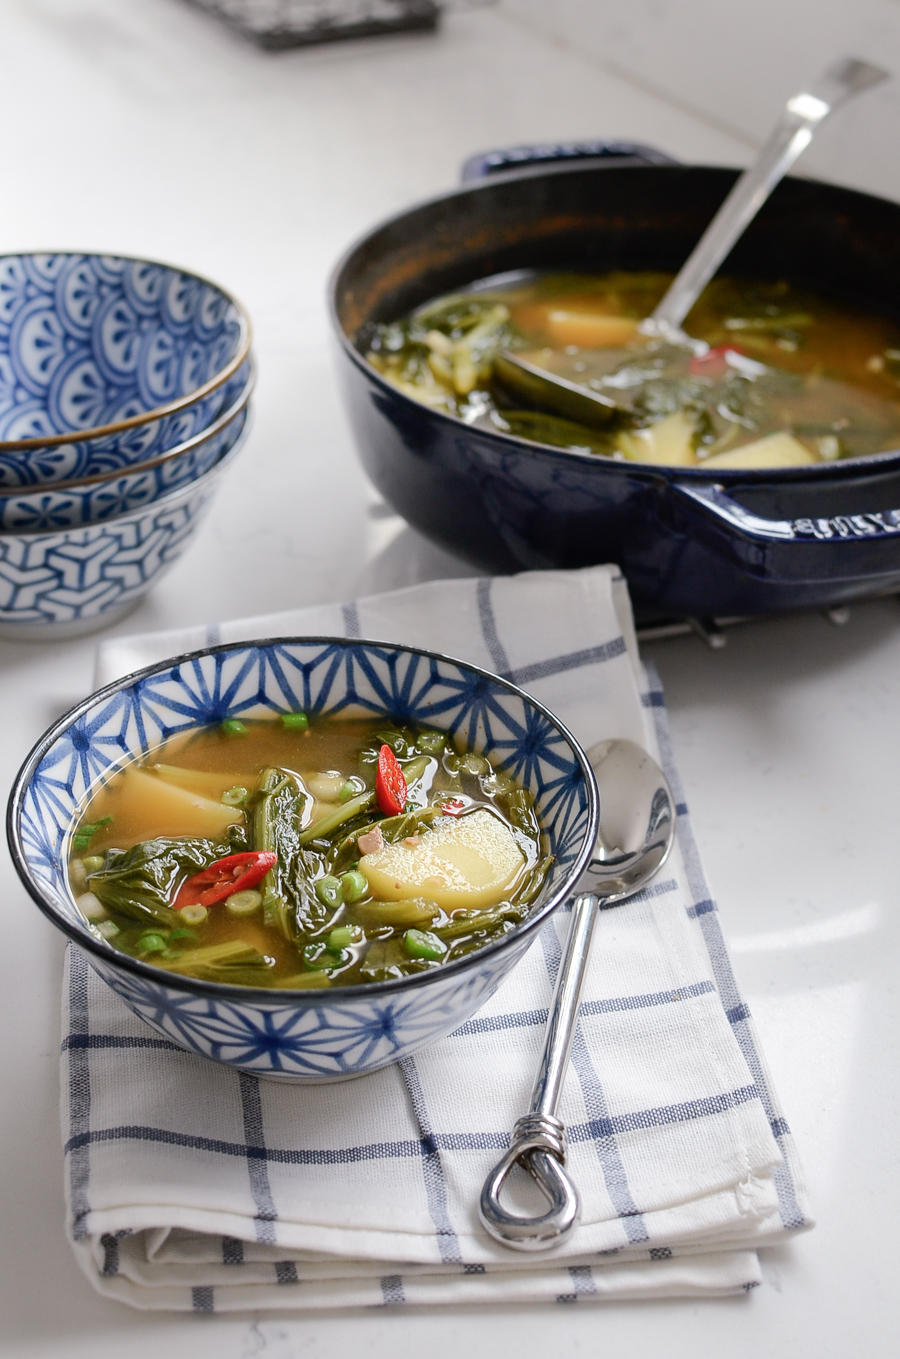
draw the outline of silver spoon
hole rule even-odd
[[[859,59],[843,58],[825,72],[816,83],[789,99],[773,132],[750,167],[740,176],[652,315],[638,326],[642,334],[705,354],[709,346],[685,333],[681,324],[711,278],[775,188],[810,143],[816,130],[829,115],[859,94],[891,77],[888,71]],[[616,402],[520,357],[505,349],[496,358],[496,373],[512,390],[559,413],[589,424],[606,424]]]
[[[566,1128],[555,1115],[567,1069],[596,913],[633,896],[654,876],[669,855],[675,832],[675,804],[669,785],[655,762],[641,747],[626,739],[598,743],[588,753],[600,790],[601,816],[594,855],[579,881],[569,934],[559,968],[545,1032],[544,1045],[528,1113],[516,1122],[509,1149],[484,1182],[478,1213],[488,1233],[503,1244],[522,1251],[541,1250],[558,1243],[577,1223],[580,1208],[577,1190],[566,1173]],[[530,1173],[550,1203],[547,1212],[534,1218],[509,1212],[499,1200],[507,1176],[518,1162]]]

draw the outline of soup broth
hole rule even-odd
[[[417,731],[387,723],[313,718],[295,712],[274,720],[232,720],[175,738],[145,759],[125,767],[95,792],[72,833],[68,880],[77,904],[92,930],[115,948],[175,974],[253,987],[307,988],[378,981],[436,968],[511,930],[528,912],[550,867],[529,793],[481,755],[457,749],[441,731]]]
[[[900,327],[886,318],[859,311],[786,283],[722,277],[709,284],[685,322],[687,333],[710,346],[704,355],[641,335],[637,324],[651,313],[673,279],[671,274],[616,272],[604,275],[550,274],[509,282],[485,280],[465,292],[435,299],[399,321],[376,327],[366,357],[391,383],[417,400],[473,424],[577,452],[637,462],[726,469],[801,465],[866,455],[900,447]],[[501,359],[506,351],[599,397],[590,426],[544,407]]]

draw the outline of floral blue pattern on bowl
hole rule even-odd
[[[190,538],[210,504],[221,477],[240,450],[249,426],[242,412],[234,420],[244,422],[233,445],[205,474],[154,502],[94,525],[44,532],[0,533],[0,637],[25,641],[51,641],[99,630],[129,611],[183,553]]]
[[[571,735],[548,710],[513,685],[465,663],[415,649],[354,639],[290,638],[212,648],[139,672],[95,694],[58,722],[38,744],[19,773],[9,803],[8,836],[17,871],[34,900],[56,925],[86,951],[91,965],[138,1016],[184,1049],[256,1074],[301,1082],[346,1079],[402,1059],[456,1028],[484,1003],[533,941],[541,924],[569,893],[593,849],[598,813],[596,789],[588,762]],[[437,970],[377,983],[302,991],[241,988],[169,975],[115,950],[80,917],[67,884],[65,864],[72,825],[91,790],[126,759],[152,750],[171,735],[196,725],[218,723],[227,717],[301,710],[311,713],[386,714],[401,722],[420,723],[450,731],[511,774],[531,792],[554,864],[529,917],[511,933]]]
[[[0,490],[0,533],[42,531],[87,525],[105,521],[152,502],[197,479],[224,457],[240,436],[247,418],[247,408],[253,385],[251,374],[245,382],[234,378],[226,386],[228,394],[236,391],[236,399],[204,430],[157,458],[138,465],[133,470],[108,472],[84,482],[55,483],[24,491]]]
[[[247,362],[250,341],[249,322],[237,303],[222,289],[195,275],[145,260],[74,254],[42,255],[0,255],[0,486],[23,486],[88,476],[146,461],[201,431],[224,409],[224,384]]]

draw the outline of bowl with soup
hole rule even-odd
[[[585,160],[576,147],[481,161],[481,179],[398,215],[367,234],[338,264],[330,290],[342,381],[363,464],[385,497],[413,526],[483,569],[570,568],[611,560],[623,566],[639,618],[759,614],[837,602],[900,586],[900,205],[809,180],[785,179],[761,211],[684,323],[701,353],[647,338],[640,329],[735,180],[736,171],[670,164],[641,152],[616,155],[594,146]],[[547,401],[547,387],[527,381],[528,369],[564,380],[575,399]]]
[[[17,872],[35,902],[136,1014],[183,1049],[255,1074],[300,1082],[347,1079],[400,1060],[457,1027],[488,999],[577,881],[594,845],[599,805],[591,768],[574,738],[548,710],[511,683],[457,660],[422,650],[354,639],[285,638],[209,648],[134,674],[86,699],[50,729],[28,757],[14,785],[8,808],[8,837]]]

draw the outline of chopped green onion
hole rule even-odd
[[[231,806],[238,806],[244,803],[248,796],[248,791],[244,786],[236,785],[223,793],[221,797],[221,802],[226,805]]]
[[[137,949],[139,953],[144,954],[163,952],[167,949],[167,941],[159,934],[150,933],[143,936],[137,941]]]
[[[341,875],[340,882],[343,900],[348,903],[352,903],[361,899],[368,891],[368,881],[363,873],[357,870],[350,870]]]
[[[304,964],[310,969],[318,971],[335,966],[335,958],[324,942],[318,942],[306,945],[303,951]]]
[[[219,728],[226,737],[240,737],[246,735],[248,731],[247,725],[240,720],[235,718],[229,718],[222,721]]]
[[[429,767],[429,757],[421,756],[410,760],[401,766],[407,785],[411,787],[416,781],[420,779]]]
[[[110,939],[119,933],[119,928],[111,918],[98,923],[95,927],[103,938]]]
[[[460,768],[466,772],[475,775],[481,775],[487,772],[489,768],[488,761],[483,757],[474,753],[467,753],[460,759]]]
[[[326,875],[315,882],[315,891],[320,903],[329,908],[336,908],[342,901],[342,884],[339,879],[331,875]]]
[[[205,906],[198,904],[184,906],[179,913],[182,919],[191,925],[202,924],[207,918],[208,914],[208,910]]]
[[[407,953],[410,957],[436,961],[443,957],[447,950],[447,945],[433,933],[410,928],[404,935],[404,945]]]
[[[339,926],[331,931],[328,937],[327,946],[329,950],[338,952],[363,941],[364,933],[359,925],[350,924]]]
[[[226,899],[225,904],[226,908],[230,913],[240,916],[252,914],[262,905],[262,895],[259,891],[248,889],[233,893]]]
[[[308,729],[309,723],[307,715],[302,712],[297,712],[293,713],[283,713],[281,717],[282,724],[287,730],[303,732]]]
[[[89,847],[91,839],[102,827],[112,823],[113,819],[110,814],[93,824],[84,824],[78,827],[73,836],[73,848],[76,853],[81,853]]]
[[[352,798],[365,791],[365,785],[362,780],[353,776],[344,783],[339,792],[337,800],[339,804],[344,804]]]
[[[446,737],[444,733],[437,731],[427,731],[419,735],[416,739],[417,746],[425,754],[437,756],[443,752],[446,742]]]
[[[103,868],[104,862],[104,856],[100,855],[86,856],[82,861],[85,871],[87,875],[98,871]]]
[[[195,940],[197,936],[195,931],[191,929],[185,929],[179,928],[172,931],[170,935],[170,941],[179,939],[186,940]]]

